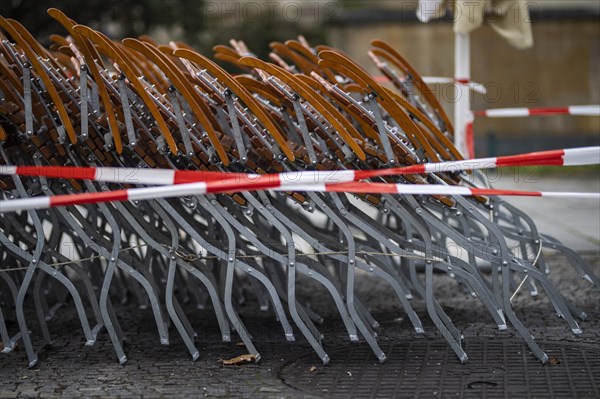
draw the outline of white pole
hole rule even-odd
[[[454,105],[454,125],[455,129],[454,144],[463,156],[469,157],[466,139],[466,126],[470,118],[470,93],[469,86],[466,84],[470,82],[470,38],[469,34],[455,33],[455,52],[454,56],[455,64],[455,72],[454,77],[456,82],[455,87],[456,101]]]

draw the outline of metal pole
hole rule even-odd
[[[470,119],[470,96],[468,84],[470,80],[470,34],[455,33],[455,52],[454,56],[455,64],[455,76],[456,85],[454,111],[454,118],[455,130],[454,143],[457,148],[465,158],[469,156],[466,137],[466,127]]]

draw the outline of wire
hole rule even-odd
[[[356,251],[355,255],[387,256],[392,257],[396,256],[409,259],[418,259],[428,261],[442,260],[440,259],[432,258],[430,259],[423,256],[400,255],[398,254],[383,252]],[[191,262],[202,259],[221,259],[220,257],[211,255],[212,256],[201,256],[193,254],[186,254],[180,251],[174,249],[166,245],[162,245],[166,248],[173,251],[178,257],[188,262]],[[102,258],[105,256],[100,255],[96,255],[90,257],[66,262],[52,263],[47,265],[49,266],[57,268],[73,264],[77,264],[86,261]],[[323,255],[343,255],[349,253],[346,251],[328,251],[324,252],[316,252],[308,254],[298,254],[296,258]],[[238,255],[234,257],[238,259],[259,258],[270,257],[267,255],[256,255]],[[120,249],[119,253],[124,252],[143,247],[147,247],[149,244],[142,244],[126,248]],[[18,267],[14,268],[0,269],[0,272],[6,272],[23,270],[27,270],[29,266],[25,267]]]

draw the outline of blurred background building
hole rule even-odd
[[[534,42],[531,48],[521,50],[514,48],[487,25],[471,33],[471,79],[488,87],[487,95],[472,93],[473,110],[506,107],[545,107],[600,103],[600,2],[595,0],[573,1],[539,0],[528,2]],[[377,73],[366,53],[371,38],[379,38],[393,44],[413,65],[423,75],[452,77],[454,72],[454,47],[453,22],[450,16],[424,24],[416,18],[417,1],[376,1],[362,2],[350,1],[351,7],[343,7],[334,24],[329,25],[328,31],[331,44],[346,51],[372,72]],[[600,144],[600,117],[577,117],[565,115],[540,117],[495,119],[476,118],[474,124],[476,156],[509,154],[523,151]],[[435,85],[433,90],[443,102],[451,116],[455,95],[451,85]]]
[[[148,34],[160,42],[171,40],[184,40],[209,55],[213,45],[225,43],[231,38],[242,38],[257,55],[266,57],[270,41],[283,41],[303,33],[312,44],[325,43],[342,49],[373,74],[379,74],[367,56],[370,39],[379,38],[392,44],[423,75],[452,77],[454,70],[454,37],[451,15],[424,24],[416,18],[417,0],[399,1],[386,0],[282,1],[138,0],[3,0],[0,5],[0,14],[20,21],[42,42],[48,42],[48,34],[64,31],[44,13],[48,7],[58,7],[76,21],[100,30],[114,38]],[[471,34],[471,79],[488,87],[487,95],[472,93],[473,110],[506,107],[535,107],[600,104],[600,0],[561,1],[553,0],[526,1],[530,14],[534,43],[530,49],[518,50],[486,25]],[[600,144],[600,117],[559,116],[495,119],[476,118],[474,124],[476,156],[497,155],[524,151]],[[455,94],[451,85],[437,85],[432,87],[451,115]]]

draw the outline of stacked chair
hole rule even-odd
[[[563,252],[582,277],[597,286],[599,281],[579,255],[538,230],[529,215],[495,196],[368,194],[307,191],[292,187],[289,191],[246,191],[91,204],[0,213],[0,338],[7,353],[21,340],[32,367],[38,359],[29,334],[33,325],[49,343],[48,323],[63,306],[75,306],[87,344],[94,345],[99,333],[108,333],[119,362],[126,363],[122,330],[114,308],[131,296],[153,313],[161,345],[169,345],[170,333],[180,336],[194,360],[200,356],[187,304],[214,309],[223,341],[230,341],[235,333],[256,362],[261,356],[238,312],[242,283],[250,284],[261,310],[272,310],[287,341],[304,338],[325,365],[329,360],[319,328],[322,318],[296,296],[297,276],[304,276],[323,286],[333,301],[351,342],[366,341],[380,363],[387,359],[376,339],[378,323],[355,291],[357,280],[370,273],[391,287],[416,333],[424,333],[421,319],[411,306],[412,297],[425,300],[427,315],[462,363],[467,359],[460,330],[443,310],[433,291],[434,270],[451,274],[458,286],[480,300],[498,329],[514,328],[541,362],[548,358],[511,307],[511,297],[522,284],[533,296],[542,290],[575,335],[582,334],[575,319],[585,319],[586,314],[567,300],[549,280],[542,246]],[[213,60],[180,42],[160,44],[145,36],[115,41],[51,8],[48,14],[64,27],[62,34],[52,34],[50,47],[42,47],[19,22],[0,17],[0,165],[61,166],[155,169],[259,174],[312,171],[372,170],[464,159],[453,145],[453,127],[439,102],[411,65],[390,44],[374,39],[369,55],[391,84],[382,85],[341,51],[323,45],[314,47],[301,38],[271,45],[269,60],[258,59],[241,40],[214,47]],[[106,191],[149,185],[88,180],[10,175],[0,179],[1,200]],[[483,173],[454,171],[373,177],[370,182],[486,187]],[[243,72],[233,76],[214,61],[231,64]],[[19,330],[9,331],[6,320],[16,318]]]

